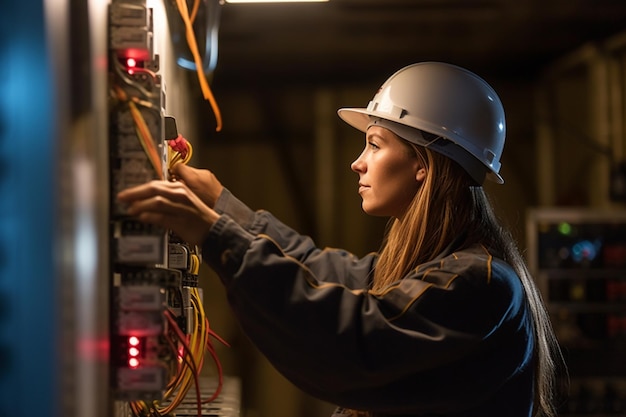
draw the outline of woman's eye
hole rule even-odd
[[[379,149],[379,146],[373,142],[368,142],[368,144],[371,148],[375,149]]]

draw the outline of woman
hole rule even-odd
[[[359,176],[359,191],[365,213],[392,218],[380,253],[359,258],[342,250],[319,249],[308,237],[300,235],[264,211],[252,211],[223,187],[211,172],[180,165],[171,168],[179,182],[152,182],[120,193],[118,199],[128,204],[128,214],[173,230],[190,243],[202,244],[204,260],[219,274],[234,312],[247,335],[282,374],[309,394],[340,406],[334,415],[403,416],[553,416],[552,394],[555,365],[560,356],[541,298],[509,233],[498,224],[481,185],[486,178],[503,183],[499,172],[505,132],[504,113],[499,97],[485,81],[468,71],[449,64],[430,62],[407,66],[388,78],[366,109],[340,109],[339,116],[366,134],[365,149],[351,167]]]

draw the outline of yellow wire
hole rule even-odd
[[[169,159],[168,165],[170,169],[177,163],[182,163],[187,164],[191,159],[193,155],[193,148],[190,142],[186,141],[188,150],[187,151],[187,155],[183,158],[181,153],[175,150],[170,146],[168,148],[168,161]]]
[[[160,414],[164,415],[172,412],[182,401],[194,383],[195,377],[199,375],[203,363],[208,334],[204,312],[197,288],[193,288],[190,292],[192,305],[194,313],[190,319],[194,319],[193,328],[188,344],[189,352],[184,353],[189,356],[189,361],[193,362],[196,367],[196,374],[194,377],[194,370],[184,363],[181,364],[180,371],[176,378],[180,378],[178,383],[167,392],[164,398],[167,399],[171,396],[174,396],[166,407],[161,407],[155,402],[155,407]]]
[[[209,328],[198,287],[190,288],[190,299],[193,313],[188,317],[192,322],[192,331],[187,340],[188,350],[184,350],[187,361],[195,365],[195,369],[187,364],[181,357],[178,361],[162,400],[155,401],[151,405],[144,401],[131,402],[130,406],[133,414],[139,417],[147,417],[151,415],[166,415],[174,412],[184,399],[199,375],[203,365],[209,339]],[[193,252],[190,256],[190,267],[188,271],[196,276],[200,267],[200,256]],[[174,351],[175,358],[179,358],[178,351]],[[160,405],[165,401],[169,403],[165,406]]]
[[[186,164],[190,161],[193,155],[193,148],[190,142],[187,141],[187,143],[188,151],[186,156],[183,160],[182,162]]]
[[[170,403],[166,408],[157,408],[161,414],[168,414],[176,408],[185,397],[193,381],[193,370],[183,362],[181,364],[179,377],[181,377],[178,384],[172,391],[176,391]],[[197,363],[193,357],[196,356],[185,351],[184,355],[190,356],[189,360],[197,365]],[[188,345],[191,353],[191,341]]]
[[[191,264],[190,273],[194,275],[198,275],[199,271],[200,265],[199,257],[195,254],[190,254]]]
[[[198,311],[198,324],[200,325],[199,332],[201,336],[201,339],[198,346],[198,350],[202,353],[200,360],[203,361],[204,357],[205,350],[208,342],[208,333],[207,322],[201,298],[199,292],[197,288],[192,288],[191,291],[192,299],[192,303]]]

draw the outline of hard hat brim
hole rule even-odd
[[[383,119],[387,119],[387,115],[383,113],[377,114],[377,111],[372,111],[366,108],[340,108],[338,112],[339,117],[348,124],[362,132],[366,132],[372,117],[377,117]],[[504,180],[500,174],[486,168],[486,178],[499,184],[503,184]],[[421,138],[418,138],[417,135],[411,135],[411,138],[403,138],[422,146],[428,146],[429,142]],[[415,129],[409,127],[406,128]],[[398,135],[402,137],[404,135]],[[477,159],[476,162],[480,162]],[[481,166],[485,166],[480,163]]]
[[[338,112],[339,117],[351,126],[365,133],[370,120],[370,116],[377,116],[374,112],[370,111],[365,108],[340,108]]]

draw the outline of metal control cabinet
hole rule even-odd
[[[626,298],[626,212],[601,211],[590,209],[533,209],[528,212],[527,223],[528,263],[542,293],[568,366],[570,377],[570,391],[566,402],[559,407],[559,416],[591,416],[600,417],[626,414]]]
[[[174,116],[165,116],[167,70],[176,57],[171,48],[166,48],[165,22],[179,19],[175,13],[164,13],[163,5],[145,0],[113,0],[109,7],[108,47],[109,135],[108,141],[110,205],[109,209],[110,331],[110,388],[114,417],[140,417],[202,415],[239,416],[239,381],[235,378],[224,378],[210,338],[220,338],[210,329],[203,305],[203,292],[199,285],[199,269],[202,259],[199,246],[186,243],[172,231],[141,222],[127,212],[127,207],[114,198],[120,191],[155,180],[168,180],[168,172],[174,163],[186,163],[185,159],[175,158],[185,152],[189,156],[191,145],[178,133]],[[215,362],[212,377],[200,375],[211,364],[211,358]]]

